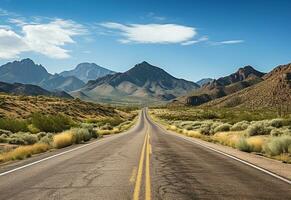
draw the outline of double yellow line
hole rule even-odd
[[[136,181],[134,190],[133,199],[134,200],[139,200],[141,186],[142,180],[143,170],[144,164],[144,160],[146,160],[145,167],[145,199],[147,200],[151,200],[151,187],[150,168],[150,155],[152,151],[151,148],[150,141],[150,137],[148,129],[147,129],[143,144],[142,151],[140,157],[139,164]]]

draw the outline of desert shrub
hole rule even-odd
[[[44,137],[49,133],[44,132],[40,132],[36,134],[39,140],[43,137]]]
[[[73,144],[73,136],[70,130],[68,131],[66,131],[59,134],[54,135],[53,138],[53,147],[57,148],[61,148],[69,146]]]
[[[248,143],[246,139],[247,138],[241,137],[236,144],[236,148],[242,151],[247,152],[251,152],[251,147]]]
[[[277,137],[272,137],[266,144],[263,148],[265,152],[269,155],[274,156],[279,155],[283,153],[290,153],[291,140],[291,136],[285,135]]]
[[[274,119],[270,120],[269,124],[273,127],[278,128],[282,127],[284,124],[285,120],[283,119],[277,118],[279,119]]]
[[[230,129],[232,131],[239,131],[246,130],[248,128],[249,124],[249,122],[245,121],[240,121],[242,122],[238,122],[233,125]]]
[[[99,129],[106,130],[112,130],[113,128],[113,126],[111,124],[107,123],[99,127]]]
[[[27,132],[17,132],[19,133],[15,133],[11,135],[10,135],[9,139],[9,143],[12,144],[25,145],[29,145],[34,144],[38,142],[38,138],[37,135],[31,134]]]
[[[9,138],[8,143],[11,144],[21,145],[25,145],[25,141],[21,138],[17,137],[11,137],[13,138]]]
[[[38,133],[41,131],[32,124],[29,124],[28,127],[28,131],[34,134]]]
[[[211,133],[211,125],[207,124],[205,124],[201,125],[201,127],[199,128],[199,132],[204,135],[210,135]]]
[[[89,141],[92,137],[92,136],[88,130],[84,128],[74,128],[70,130],[73,136],[73,143],[79,144],[80,143],[84,141]]]
[[[26,145],[30,145],[34,144],[38,142],[38,138],[37,135],[35,135],[27,133],[18,133],[22,136],[19,137],[23,138],[23,141],[24,139]]]
[[[270,133],[272,129],[271,127],[268,127],[266,123],[262,121],[257,121],[259,122],[255,122],[250,125],[247,130],[246,129],[248,135],[250,136],[261,135],[265,135],[270,134]]]
[[[279,136],[283,134],[282,130],[280,129],[273,129],[270,133],[271,136]]]
[[[39,143],[43,143],[46,144],[51,145],[53,140],[52,141],[52,137],[51,137],[47,135],[43,137],[39,140]]]
[[[4,134],[7,136],[11,135],[13,133],[11,131],[0,129],[0,136]]]
[[[91,135],[91,138],[98,138],[98,133],[97,135],[95,129],[94,131],[94,126],[92,124],[84,123],[82,125],[81,123],[81,128],[84,128],[88,130]]]
[[[1,154],[0,157],[0,162],[5,162],[11,160],[21,160],[25,158],[32,156],[30,155],[41,153],[46,151],[50,148],[49,145],[45,144],[35,144],[33,145],[25,146],[21,146],[13,150],[6,153]]]
[[[32,122],[33,126],[41,131],[48,132],[60,132],[69,129],[70,127],[74,125],[73,121],[68,117],[64,115],[60,114],[54,115],[46,115],[39,113],[34,113],[32,116]]]
[[[5,118],[1,118],[3,119],[0,119],[0,129],[2,129],[10,131],[14,133],[17,132],[21,131],[25,132],[28,131],[28,127],[27,129],[28,124],[27,120],[21,120]]]
[[[0,134],[0,143],[7,143],[8,141],[8,136],[6,134],[2,134],[1,136]]]
[[[222,125],[218,125],[218,126],[214,128],[214,133],[219,132],[225,131],[229,131],[231,127],[231,125],[229,124],[220,124]]]

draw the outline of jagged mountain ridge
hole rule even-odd
[[[152,65],[146,62],[143,62],[136,65],[129,70],[123,73],[118,73],[100,78],[93,81],[89,81],[81,90],[84,94],[98,101],[101,97],[104,100],[109,99],[115,101],[126,99],[130,102],[133,101],[137,102],[150,101],[167,101],[181,95],[185,94],[190,91],[199,87],[196,83],[184,80],[185,79],[178,79],[169,74],[162,69]]]
[[[57,74],[53,75],[47,72],[47,71],[42,65],[38,65],[34,63],[31,59],[27,58],[20,61],[16,61],[7,63],[1,66],[0,67],[0,81],[10,83],[15,83],[32,84],[37,85],[44,88],[44,89],[52,91],[57,89],[58,90],[72,91],[80,88],[86,83],[74,77],[63,77]]]
[[[223,97],[230,94],[234,93],[245,88],[249,87],[262,81],[262,77],[266,74],[256,70],[250,66],[247,66],[240,68],[234,73],[230,75],[216,79],[203,85],[202,87],[184,96],[178,98],[173,101],[173,104],[192,105],[197,106],[212,100]]]

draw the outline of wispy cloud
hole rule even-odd
[[[216,42],[215,44],[219,45],[219,44],[223,45],[224,44],[237,44],[242,43],[245,41],[243,40],[226,40],[224,41]]]
[[[55,19],[49,22],[45,23],[37,23],[33,22],[29,23],[19,19],[10,19],[10,23],[16,24],[21,29],[20,34],[13,30],[8,30],[0,27],[0,58],[13,58],[17,57],[20,53],[25,52],[36,52],[42,54],[51,58],[61,59],[70,57],[69,50],[65,49],[63,46],[67,44],[74,43],[73,37],[79,35],[85,34],[87,32],[86,28],[82,25],[75,22],[71,20]]]
[[[190,40],[182,43],[180,44],[184,46],[196,44],[201,42],[209,40],[208,39],[208,37],[206,36],[204,36],[196,40]]]
[[[111,22],[100,23],[101,26],[111,30],[115,30],[123,37],[117,41],[124,43],[130,43],[159,44],[178,43],[182,43],[190,40],[197,35],[196,29],[193,27],[186,26],[175,24],[131,24],[127,25],[119,23]]]
[[[150,18],[158,21],[162,21],[166,20],[166,17],[157,15],[153,12],[149,12],[146,16],[148,18]]]

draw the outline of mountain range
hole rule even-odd
[[[81,63],[77,65],[75,69],[67,71],[64,71],[59,74],[60,75],[64,77],[68,77],[73,76],[81,80],[86,83],[90,80],[96,80],[96,79],[107,75],[116,73],[116,72],[109,70],[98,65],[94,63],[90,63],[84,62],[86,63]]]
[[[270,108],[274,107],[280,110],[284,109],[287,110],[291,107],[291,63],[284,65],[280,65],[275,68],[270,72],[266,74],[262,77],[262,81],[250,87],[240,90],[237,92],[215,100],[209,102],[203,105],[214,107],[247,107],[252,109],[261,108]]]
[[[256,84],[262,81],[262,77],[266,74],[256,70],[250,66],[244,66],[246,67],[239,68],[236,72],[232,74],[209,82],[202,85],[202,87],[189,93],[186,95],[178,98],[173,101],[173,104],[177,104],[197,106],[212,100],[223,97],[241,90]]]
[[[30,84],[37,85],[45,89],[50,91],[57,90],[72,91],[81,88],[85,83],[74,76],[64,77],[57,74],[51,75],[53,74],[48,73],[46,69],[42,65],[38,65],[34,63],[31,59],[25,59],[18,61],[10,62],[1,66],[0,67],[0,81],[10,83],[15,83]]]
[[[74,98],[67,93],[63,91],[48,91],[38,86],[29,84],[13,83],[13,84],[2,82],[0,82],[0,92],[17,95],[37,96],[39,95],[48,96],[65,98],[72,99]]]
[[[174,77],[163,70],[144,61],[144,62],[138,64],[129,70],[123,73],[112,74],[90,81],[83,87],[79,90],[71,93],[71,95],[80,97],[81,96],[94,101],[120,103],[139,103],[137,104],[160,102],[165,102],[187,93],[195,89],[199,88],[199,85],[193,82],[180,79]]]
[[[205,78],[196,83],[174,77],[162,69],[145,62],[137,64],[127,71],[123,73],[117,73],[92,63],[81,63],[73,70],[61,72],[60,74],[49,74],[43,65],[36,64],[30,59],[22,59],[24,60],[10,62],[0,66],[0,92],[21,95],[27,95],[34,96],[38,95],[53,96],[67,98],[79,98],[86,101],[91,101],[104,103],[123,104],[140,104],[144,105],[163,104],[171,102],[170,105],[182,106],[186,105],[193,106],[228,107],[239,107],[241,106],[254,108],[267,107],[273,107],[291,104],[291,64],[281,65],[275,68],[270,72],[266,74],[257,70],[250,66],[241,67],[235,72],[227,76],[216,79]]]

